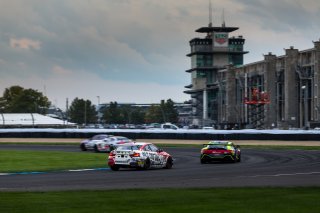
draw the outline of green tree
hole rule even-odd
[[[23,87],[17,86],[13,86],[9,88],[6,88],[0,101],[0,106],[3,112],[12,113],[40,113],[45,114],[47,110],[50,105],[48,98],[41,93],[36,90],[30,89],[24,89]]]
[[[178,122],[178,113],[174,106],[174,102],[170,99],[166,100],[168,101],[161,100],[160,105],[152,105],[148,110],[146,114],[145,119],[147,123],[163,123],[167,122],[176,123]]]
[[[103,118],[106,123],[111,124],[123,124],[125,120],[124,117],[123,113],[117,103],[118,102],[110,102],[110,103],[109,107],[107,107],[103,115]]]
[[[178,113],[174,105],[175,103],[170,99],[168,99],[165,104],[165,101],[164,103],[164,107],[165,117],[168,122],[174,123],[178,123]]]
[[[96,123],[97,121],[97,112],[94,105],[92,105],[91,101],[77,98],[75,98],[72,102],[68,111],[68,114],[70,118],[70,121],[76,123],[81,124]]]
[[[158,105],[151,105],[147,111],[145,115],[145,119],[146,123],[162,123],[164,122],[164,118],[163,114],[161,110],[161,107]]]
[[[115,102],[110,102],[109,106],[106,108],[103,114],[103,119],[105,123],[112,124],[140,124],[144,123],[145,112],[141,109],[138,107],[134,107],[130,105],[126,105],[120,106]]]
[[[133,109],[131,115],[131,123],[134,124],[141,124],[145,123],[145,115],[146,113],[141,109],[137,107]]]
[[[124,122],[124,123],[129,124],[140,124],[145,123],[144,119],[145,115],[145,113],[142,109],[138,107],[134,107],[130,105],[128,105],[120,107],[122,118],[123,116]]]

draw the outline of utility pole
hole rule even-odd
[[[98,102],[98,107],[100,104],[100,96],[97,96]]]
[[[87,114],[86,116],[87,112],[87,104],[85,99],[84,108],[84,123],[86,127],[87,123]]]

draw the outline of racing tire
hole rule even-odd
[[[85,148],[85,144],[81,144],[80,147],[81,151],[87,151],[86,146]]]
[[[117,171],[121,168],[119,166],[113,165],[115,166],[110,166],[111,170],[113,171]]]
[[[241,155],[238,156],[238,161],[236,162],[241,162]]]
[[[143,169],[146,170],[150,168],[151,164],[150,160],[148,157],[145,161],[145,163]]]
[[[203,159],[200,159],[200,163],[203,164],[207,163],[207,161]]]
[[[166,163],[165,167],[163,168],[167,169],[171,169],[173,165],[173,159],[170,157],[168,157]]]
[[[233,162],[232,160],[233,163],[237,163],[238,161],[236,153],[233,158]]]
[[[110,145],[109,148],[109,152],[110,152],[116,149],[117,148],[113,145]]]
[[[94,145],[94,152],[98,153],[99,151],[97,145]]]

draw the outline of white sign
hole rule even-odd
[[[214,33],[214,47],[228,47],[228,34],[226,33]]]

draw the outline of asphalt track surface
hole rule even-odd
[[[0,191],[41,191],[70,190],[123,189],[146,188],[186,188],[209,187],[237,187],[260,186],[288,187],[295,186],[320,186],[320,151],[289,150],[247,149],[242,149],[242,159],[241,163],[220,163],[200,164],[199,155],[199,149],[193,148],[167,148],[164,150],[173,155],[175,161],[172,169],[154,169],[142,171],[138,171],[133,169],[122,169],[116,172],[108,169],[103,170],[81,171],[72,171],[51,172],[40,174],[32,174],[0,175]],[[0,150],[12,149],[17,150],[44,150],[74,152],[79,152],[78,146],[55,146],[33,145],[1,145]]]

